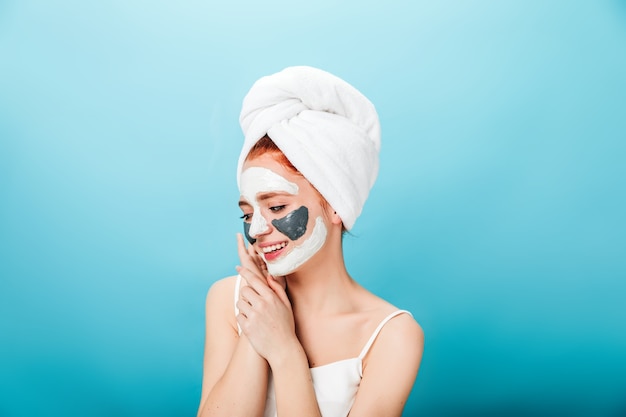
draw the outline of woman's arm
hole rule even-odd
[[[273,372],[276,396],[277,414],[287,416],[312,417],[319,417],[321,416],[314,389],[307,358],[301,345],[298,343],[290,349],[292,352],[280,360],[275,361],[270,365]]]
[[[198,417],[213,416],[263,416],[267,389],[268,364],[252,347],[245,335],[238,335],[236,326],[233,303],[235,276],[216,282],[209,291],[206,300],[206,333],[201,401],[198,412]]]
[[[238,268],[239,273],[248,281],[248,287],[243,288],[238,304],[241,314],[237,317],[244,334],[248,336],[255,350],[269,362],[274,381],[277,411],[278,415],[306,417],[320,417],[320,413],[305,352],[296,335],[292,309],[287,295],[282,285],[270,277],[266,281],[244,268]]]
[[[414,383],[422,357],[424,341],[423,331],[419,325],[410,315],[402,314],[389,321],[382,329],[364,362],[363,377],[353,406],[348,417],[400,417]]]
[[[321,416],[314,389],[306,355],[295,333],[295,325],[291,304],[284,288],[284,282],[254,269],[254,265],[249,262],[243,240],[239,236],[239,251],[243,266],[236,269],[249,285],[242,288],[238,305],[240,313],[236,318],[242,329],[242,334],[248,337],[255,351],[267,360],[273,375],[276,399],[277,413],[284,416],[315,417]]]

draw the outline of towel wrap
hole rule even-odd
[[[256,142],[267,134],[294,166],[322,195],[341,218],[345,229],[350,230],[359,215],[378,174],[380,143],[380,124],[374,105],[354,87],[336,76],[316,68],[301,66],[287,68],[275,74],[263,77],[257,80],[244,98],[240,118],[240,124],[244,134],[244,142],[238,162],[237,179],[239,186],[242,167],[249,152]]]

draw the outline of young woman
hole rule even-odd
[[[342,251],[342,234],[352,227],[361,210],[377,174],[380,133],[377,114],[373,106],[362,94],[339,78],[320,70],[308,67],[292,67],[257,81],[245,98],[240,119],[245,137],[237,171],[245,239],[240,233],[237,243],[241,265],[236,268],[238,275],[217,281],[208,292],[206,303],[206,337],[202,394],[198,416],[377,416],[400,416],[417,374],[423,350],[423,332],[409,312],[397,308],[361,287],[347,272]],[[373,246],[389,243],[382,240]]]

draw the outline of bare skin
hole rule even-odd
[[[236,269],[243,279],[237,304],[240,313],[235,317],[234,298],[236,277],[229,277],[215,283],[208,292],[206,303],[206,336],[202,396],[197,416],[262,416],[265,406],[268,375],[271,369],[275,386],[278,416],[320,416],[309,368],[356,357],[380,321],[397,308],[364,289],[349,276],[345,267],[341,244],[342,222],[332,208],[320,204],[320,196],[307,180],[277,163],[269,153],[245,163],[244,167],[257,166],[267,168],[299,186],[298,195],[269,196],[255,215],[263,215],[270,225],[247,249],[240,234],[237,243],[241,265]],[[363,377],[350,416],[400,416],[415,380],[423,352],[423,332],[415,320],[406,313],[395,317],[385,325],[363,362]],[[325,244],[315,255],[290,275],[276,278],[269,275],[258,252],[264,243],[286,241],[285,237],[271,225],[271,220],[303,205],[309,208],[312,220],[321,215],[329,232]],[[243,201],[241,205],[244,214],[250,214],[250,205]],[[286,252],[291,249],[292,242],[287,244]]]

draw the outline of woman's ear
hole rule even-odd
[[[339,216],[336,211],[333,211],[333,212],[331,216],[331,222],[334,224],[342,224],[342,220]]]

